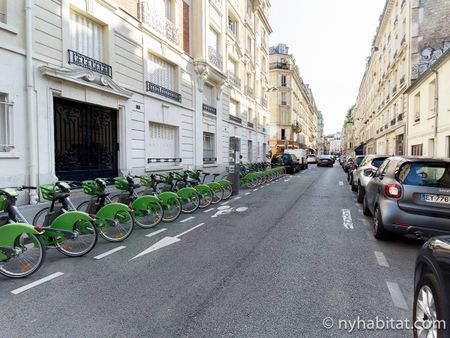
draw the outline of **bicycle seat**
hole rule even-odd
[[[70,196],[70,193],[58,192],[56,193],[49,193],[56,199],[62,199],[66,198]]]
[[[212,174],[209,173],[203,173],[204,176],[208,176]]]
[[[220,173],[213,173],[212,176],[216,177],[220,175]]]

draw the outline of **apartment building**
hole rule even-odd
[[[267,39],[271,31],[268,19],[269,1],[166,0],[0,0],[0,69],[3,75],[0,83],[0,186],[17,186],[25,183],[34,185],[57,180],[79,180],[97,177],[111,177],[130,171],[137,174],[145,172],[208,167],[221,172],[229,164],[229,141],[232,136],[240,141],[245,160],[254,161],[262,159],[268,139],[265,126],[269,118],[266,95],[268,58]],[[38,196],[32,191],[30,202],[35,202]]]
[[[353,115],[354,119],[353,146],[363,148],[364,154],[379,153],[394,155],[402,155],[407,154],[407,119],[409,112],[407,89],[419,76],[422,60],[428,58],[430,50],[442,49],[450,34],[448,22],[450,15],[450,2],[443,0],[430,1],[404,0],[387,0],[372,46],[372,53],[368,59],[366,70],[361,83]]]
[[[303,148],[308,149],[313,153],[317,152],[318,126],[318,119],[319,115],[311,89],[303,80],[293,55],[289,53],[289,47],[284,44],[280,44],[270,48],[270,92],[269,96],[271,116],[270,125],[270,145],[273,153],[279,152],[284,150],[286,145],[290,148]]]

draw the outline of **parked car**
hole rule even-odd
[[[282,154],[278,154],[274,156],[273,157],[271,163],[272,167],[278,167],[282,166],[285,167],[287,173],[294,174],[299,171],[300,171],[300,164],[297,157],[293,154],[286,153]]]
[[[351,186],[353,191],[357,192],[357,201],[362,204],[364,196],[366,187],[368,183],[377,170],[388,156],[384,155],[367,155],[358,167],[353,172],[353,178]]]
[[[353,162],[349,167],[347,174],[347,180],[350,185],[354,184],[353,183],[354,178],[353,174],[356,169],[357,169],[364,159],[366,157],[363,155],[359,155],[355,157]]]
[[[311,154],[307,155],[307,163],[309,164],[313,164],[317,163],[317,158],[314,154]]]
[[[346,158],[346,156],[345,155],[341,155],[339,158],[339,163],[342,167],[344,165]]]
[[[334,164],[332,157],[329,155],[320,155],[317,161],[317,165],[318,167],[322,166],[326,166],[333,167],[333,162]]]
[[[414,337],[450,337],[450,329],[448,326],[450,322],[450,236],[433,237],[423,245],[418,254],[415,265],[414,286],[413,321],[418,327],[414,328]],[[440,321],[443,321],[447,327],[439,326]],[[431,322],[436,324],[429,328]]]
[[[300,163],[300,168],[303,169],[307,169],[308,167],[307,157],[307,153],[305,149],[288,149],[290,150],[286,150],[285,153],[294,154],[298,159]]]
[[[343,166],[344,172],[347,173],[348,173],[350,166],[352,166],[354,161],[354,157],[347,157],[347,158],[344,163]]]
[[[414,234],[418,237],[425,238],[437,235],[450,234],[450,160],[446,160],[405,157],[390,157],[384,161],[366,187],[366,193],[363,200],[363,210],[366,215],[372,214],[374,219],[373,232],[376,239],[383,239],[389,236],[389,232],[406,233]]]

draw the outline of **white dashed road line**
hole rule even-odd
[[[152,237],[167,230],[168,229],[164,228],[153,232],[146,235],[146,237]]]
[[[190,216],[192,217],[189,217],[181,221],[180,222],[180,223],[184,223],[194,219],[196,218],[194,216]]]
[[[351,211],[348,209],[342,209],[342,212],[343,224],[346,229],[354,229],[354,228],[351,215]]]
[[[94,257],[94,259],[98,260],[108,256],[118,251],[122,250],[126,248],[126,246],[119,246],[104,253]]]
[[[212,208],[205,210],[204,213],[208,213],[214,210],[216,208]]]
[[[343,186],[344,185],[343,181],[339,181],[339,186]]]
[[[401,290],[398,284],[399,283],[391,282],[386,282],[391,296],[394,304],[397,307],[401,309],[408,310],[408,306]]]
[[[21,293],[37,286],[54,279],[63,275],[65,273],[59,272],[53,274],[43,278],[31,283],[11,291],[13,294],[17,295]]]
[[[252,193],[248,192],[244,194],[247,196],[251,194]]]
[[[389,263],[388,263],[386,258],[384,254],[383,253],[379,251],[375,251],[375,256],[379,265],[383,267],[389,267]]]
[[[198,228],[204,225],[206,223],[201,223],[183,232],[176,236],[173,237],[178,238]]]

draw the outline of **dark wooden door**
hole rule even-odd
[[[57,179],[78,181],[100,177],[112,177],[117,176],[118,168],[117,118],[117,110],[107,108],[59,98],[54,98],[54,105],[55,162]]]

